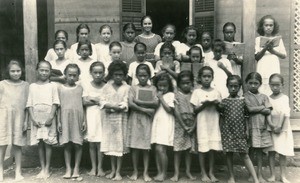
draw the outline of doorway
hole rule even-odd
[[[153,25],[152,31],[157,34],[161,35],[161,31],[164,26],[169,23],[175,25],[176,29],[176,35],[174,39],[177,40],[181,40],[181,33],[183,32],[184,28],[188,26],[189,24],[189,1],[187,0],[146,0],[146,15],[150,15],[152,17],[153,21]]]

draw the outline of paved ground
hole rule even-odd
[[[36,178],[35,175],[39,172],[40,168],[23,168],[22,170],[25,178],[24,180],[20,181],[20,183],[28,183],[26,182],[35,183],[39,183],[43,182],[52,183],[59,183],[78,182],[74,180],[70,180],[62,179],[62,175],[64,174],[65,168],[52,168],[52,174],[50,178],[46,180]],[[291,183],[300,183],[300,168],[294,167],[288,167],[287,172],[287,176]],[[247,172],[245,168],[241,166],[235,166],[236,178],[237,183],[247,183]],[[101,178],[87,175],[87,169],[83,169],[81,172],[83,178],[82,182],[100,182],[98,183],[105,182],[115,182],[105,178]],[[227,176],[227,171],[225,167],[219,166],[216,171],[216,177],[220,179],[220,183],[226,182]],[[5,170],[4,178],[4,182],[13,182],[14,178],[14,170],[13,166],[12,166]],[[199,173],[192,173],[197,177],[197,181],[190,181],[182,175],[179,182],[200,182],[199,177]],[[118,182],[132,182],[126,176],[131,172],[126,171],[122,173],[123,175],[123,180]],[[263,171],[265,177],[269,177],[269,172],[268,168],[264,168]],[[144,182],[140,176],[136,183]],[[155,172],[151,172],[150,176],[154,176]],[[171,181],[167,179],[166,183],[171,183]],[[170,172],[168,177],[170,178],[172,174]],[[277,171],[279,174],[279,170],[277,167]]]

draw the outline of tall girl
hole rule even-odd
[[[271,133],[273,145],[267,149],[269,156],[269,161],[270,165],[271,177],[267,180],[275,183],[275,154],[277,153],[279,154],[280,176],[280,180],[285,183],[289,183],[286,176],[286,156],[294,156],[294,148],[293,137],[289,118],[290,116],[289,100],[288,96],[284,95],[281,91],[284,83],[283,77],[279,74],[272,74],[270,77],[269,82],[271,89],[273,93],[269,98],[273,108],[271,115],[273,121],[275,126]]]
[[[61,40],[56,40],[53,45],[53,48],[57,56],[57,59],[51,61],[50,63],[52,67],[52,71],[51,73],[50,80],[55,82],[64,83],[65,83],[65,76],[63,75],[65,67],[72,62],[67,58],[66,57],[66,53],[67,47],[65,42]],[[57,72],[59,71],[61,73],[55,73],[54,68],[56,71]]]
[[[238,153],[243,160],[255,183],[259,183],[256,173],[251,160],[248,154],[249,147],[247,143],[248,125],[246,121],[246,106],[245,99],[237,94],[240,90],[242,83],[241,78],[237,75],[232,75],[227,78],[227,82],[226,84],[230,94],[228,98],[223,99],[219,106],[221,108],[223,119],[220,125],[221,129],[221,133],[223,150],[226,154],[226,158],[229,175],[230,176],[228,182],[230,183],[234,183],[235,181],[233,169],[233,153]]]
[[[64,30],[57,30],[55,33],[55,41],[60,40],[65,42],[66,44],[68,40],[68,33]],[[56,53],[54,48],[52,48],[48,50],[46,55],[44,59],[44,60],[49,61],[49,62],[57,59],[58,58],[57,53]],[[71,50],[67,48],[67,47],[66,45],[65,58],[67,59],[71,59],[72,57]]]
[[[222,151],[221,137],[219,125],[219,112],[217,111],[217,107],[221,100],[221,94],[215,89],[210,86],[214,78],[214,72],[212,68],[208,66],[203,66],[199,71],[198,77],[202,84],[201,88],[195,89],[192,94],[190,102],[194,105],[194,112],[197,116],[196,120],[197,122],[197,135],[199,158],[201,173],[201,181],[207,182],[208,181],[215,182],[219,180],[214,176],[214,151]],[[207,154],[209,157],[209,171],[208,176],[205,169],[205,158]]]
[[[157,96],[160,103],[158,108],[154,116],[151,135],[151,144],[155,144],[155,151],[156,163],[158,172],[154,179],[156,181],[165,181],[167,174],[168,161],[167,152],[167,146],[173,146],[175,122],[174,115],[173,116],[174,108],[174,101],[175,97],[174,96],[172,83],[171,79],[167,73],[161,73],[155,77],[154,83],[158,90]]]
[[[195,141],[195,135],[194,131],[196,126],[194,113],[193,108],[190,102],[192,92],[191,92],[193,84],[193,75],[191,71],[181,71],[178,76],[177,81],[178,86],[178,90],[175,94],[175,101],[176,99],[175,108],[175,121],[174,144],[174,149],[173,147],[174,155],[174,171],[175,169],[174,176],[170,179],[173,181],[179,181],[179,171],[181,156],[182,151],[185,155],[185,160],[186,174],[189,179],[195,180],[190,171],[191,163],[191,152],[196,152]]]
[[[26,109],[26,102],[28,95],[28,89],[29,85],[27,82],[20,80],[22,73],[23,75],[23,70],[19,61],[11,60],[7,67],[7,79],[0,81],[0,145],[0,181],[3,181],[3,167],[4,159],[6,151],[8,145],[12,145],[16,165],[15,180],[18,181],[24,179],[21,172],[22,146],[26,146],[26,137],[27,123],[28,113]]]
[[[163,42],[159,43],[156,47],[154,53],[156,61],[157,61],[161,59],[160,54],[160,50],[162,45],[166,42],[168,42],[172,44],[175,48],[175,58],[178,59],[178,54],[180,47],[181,43],[178,41],[174,40],[174,38],[176,34],[176,27],[172,24],[167,24],[167,25],[163,27],[162,32],[163,38]]]
[[[112,169],[111,173],[106,176],[107,178],[115,180],[122,180],[122,177],[120,173],[122,162],[122,158],[123,154],[130,152],[129,151],[125,143],[127,138],[128,102],[128,95],[130,87],[126,84],[125,80],[127,73],[127,67],[125,63],[121,61],[113,61],[108,68],[108,80],[107,84],[103,88],[103,105],[105,110],[104,117],[102,123],[103,130],[101,148],[101,152],[104,152],[105,155],[111,156],[111,165]]]
[[[36,83],[32,83],[29,87],[29,94],[26,107],[28,108],[31,125],[31,130],[30,145],[34,145],[38,144],[39,157],[41,165],[41,172],[37,176],[37,178],[46,178],[50,177],[50,163],[52,152],[52,145],[57,144],[56,119],[56,111],[59,104],[59,99],[56,84],[50,82],[49,78],[51,70],[51,64],[47,61],[40,61],[37,65],[37,79]]]
[[[268,125],[273,125],[269,118],[271,113],[272,107],[267,96],[265,94],[259,93],[258,89],[262,84],[262,78],[260,74],[256,72],[253,72],[248,74],[245,80],[248,90],[244,95],[246,104],[249,114],[250,140],[251,145],[254,149],[256,153],[258,170],[257,171],[257,175],[260,182],[264,182],[262,174],[262,155],[263,157],[262,150],[265,148],[272,146],[272,139],[270,133],[267,129]]]
[[[111,62],[111,58],[109,53],[109,48],[111,41],[111,37],[113,33],[112,28],[108,25],[104,24],[106,25],[102,25],[99,29],[100,42],[95,45],[96,47],[97,60],[103,62],[106,68],[108,68],[108,67]]]
[[[270,95],[272,94],[272,91],[270,90],[268,81],[270,76],[275,73],[280,73],[280,64],[279,59],[283,59],[286,58],[286,51],[281,37],[278,45],[274,45],[274,41],[268,41],[265,45],[261,45],[261,37],[264,36],[269,38],[273,38],[277,36],[279,32],[279,26],[276,20],[270,15],[265,15],[267,16],[262,17],[258,23],[257,27],[257,32],[260,36],[255,39],[255,59],[258,61],[256,70],[262,77],[262,85],[259,90],[260,92],[265,94],[269,96]]]
[[[200,37],[200,42],[202,46],[203,50],[204,63],[206,60],[210,60],[213,59],[214,55],[212,50],[213,38],[212,34],[209,32],[203,32]]]
[[[199,35],[198,30],[196,27],[192,26],[189,26],[185,28],[182,34],[183,40],[183,41],[180,46],[179,53],[177,54],[180,54],[180,61],[187,62],[189,61],[189,56],[188,58],[187,52],[191,47],[195,45],[201,48],[201,50],[203,50],[201,45],[196,43]]]
[[[90,29],[88,25],[86,24],[81,24],[77,26],[76,31],[76,37],[77,35],[76,44],[75,42],[72,46],[71,44],[71,52],[72,60],[76,60],[81,57],[78,53],[77,48],[78,48],[78,44],[80,41],[84,41],[88,40],[90,41],[89,35],[90,33]],[[91,54],[92,52],[91,57],[94,60],[98,59],[97,58],[96,49],[95,45],[91,43],[91,44],[92,49]]]
[[[83,110],[82,97],[83,90],[81,86],[76,84],[76,80],[77,81],[80,74],[80,68],[75,64],[69,64],[65,69],[64,73],[66,76],[66,83],[59,86],[58,91],[61,104],[58,110],[58,125],[59,139],[60,145],[64,145],[64,155],[66,167],[66,172],[63,178],[68,179],[72,178],[77,180],[81,180],[79,169],[82,153],[83,133],[86,129],[86,120],[84,116]],[[71,160],[72,148],[76,149],[75,150],[75,164],[73,174],[71,167]],[[72,102],[69,102],[71,98]]]
[[[148,84],[148,80],[150,79],[151,73],[149,66],[145,64],[139,64],[136,69],[136,76],[138,79],[138,85],[132,85],[129,94],[129,106],[131,110],[129,117],[128,126],[127,147],[130,147],[132,150],[133,172],[132,176],[129,178],[132,180],[137,180],[138,176],[138,167],[139,153],[142,152],[143,154],[144,170],[143,177],[145,182],[152,181],[148,174],[149,158],[149,152],[151,149],[151,133],[152,121],[155,110],[158,106],[158,102],[156,90],[156,87]],[[142,94],[142,90],[146,91],[150,93],[147,100],[140,98]]]
[[[83,89],[83,104],[85,107],[87,126],[87,130],[85,138],[89,143],[89,150],[91,161],[92,168],[88,175],[99,176],[104,176],[105,174],[102,168],[102,161],[103,155],[100,151],[102,136],[102,115],[103,111],[100,106],[101,106],[100,101],[102,93],[102,89],[105,83],[104,80],[105,71],[105,67],[102,62],[96,61],[91,64],[90,69],[90,73],[93,79],[93,80],[85,85]]]
[[[152,18],[149,16],[145,16],[141,18],[142,34],[138,35],[135,39],[135,42],[140,42],[144,43],[147,47],[146,61],[147,61],[151,62],[154,67],[155,65],[155,59],[154,52],[156,47],[162,40],[160,36],[152,32],[152,28],[153,24]]]
[[[136,34],[136,28],[134,24],[132,23],[128,23],[124,25],[123,30],[123,39],[125,39],[121,42],[120,42],[122,46],[122,51],[123,49],[121,56],[121,60],[126,62],[127,66],[129,67],[130,64],[134,61],[136,61],[136,55],[135,57],[134,47],[136,43],[134,41]]]

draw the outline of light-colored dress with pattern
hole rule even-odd
[[[147,47],[146,60],[150,60],[155,58],[154,53],[156,47],[161,41],[162,43],[162,39],[159,35],[155,34],[151,35],[153,36],[148,37],[142,36],[144,35],[139,35],[135,38],[135,42],[140,43],[140,42],[145,44]]]

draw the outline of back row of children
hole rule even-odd
[[[28,88],[28,84],[20,80],[22,72],[19,62],[13,61],[8,66],[9,79],[1,82],[1,104],[10,105],[9,109],[13,111],[17,105],[21,112],[18,119],[10,118],[16,114],[11,112],[4,105],[3,118],[3,139],[0,153],[4,153],[8,144],[13,144],[16,151],[16,179],[22,179],[20,150],[24,143],[23,133],[27,128],[25,121],[29,118],[31,122],[31,145],[38,144],[42,170],[37,177],[46,178],[50,176],[49,170],[52,145],[57,143],[57,130],[59,135],[59,143],[64,146],[66,169],[65,178],[80,179],[79,167],[82,153],[81,146],[85,138],[90,144],[90,153],[92,165],[91,175],[103,176],[102,161],[103,153],[111,156],[112,172],[106,176],[115,180],[121,180],[120,170],[122,162],[122,155],[131,148],[134,172],[130,178],[135,181],[138,176],[137,164],[139,152],[143,151],[144,169],[143,177],[146,182],[151,180],[148,174],[149,154],[151,144],[155,144],[156,160],[158,175],[153,179],[161,181],[166,178],[168,158],[166,152],[168,146],[173,146],[175,154],[174,158],[175,172],[172,180],[177,181],[179,177],[180,153],[185,152],[188,178],[194,179],[190,172],[190,152],[200,152],[201,181],[217,181],[213,173],[213,152],[222,150],[226,152],[231,182],[234,182],[232,163],[232,153],[237,152],[241,154],[255,182],[263,180],[261,172],[262,162],[262,149],[270,149],[271,182],[274,178],[274,151],[280,154],[282,172],[281,177],[282,181],[287,181],[285,175],[285,156],[293,155],[293,143],[288,119],[289,115],[287,97],[279,92],[283,84],[283,78],[277,74],[271,76],[267,82],[275,80],[275,84],[270,84],[273,94],[269,97],[275,101],[272,107],[267,96],[256,91],[265,83],[265,75],[251,72],[245,80],[249,90],[245,95],[245,99],[238,95],[242,81],[233,70],[232,63],[242,63],[242,58],[232,54],[227,56],[232,62],[223,57],[224,45],[221,40],[215,40],[212,45],[212,35],[206,32],[201,35],[202,46],[196,43],[197,30],[191,26],[187,28],[185,34],[187,51],[183,51],[183,45],[177,49],[175,45],[182,45],[173,40],[176,28],[170,24],[163,29],[165,43],[158,44],[159,56],[149,52],[153,40],[148,44],[133,42],[135,29],[133,24],[127,24],[124,28],[125,43],[110,42],[111,28],[107,25],[100,27],[100,34],[103,39],[102,45],[108,46],[108,53],[98,48],[97,58],[103,62],[93,61],[93,45],[86,39],[80,40],[90,32],[84,23],[77,30],[79,40],[77,47],[78,61],[71,61],[65,57],[72,52],[67,49],[66,41],[56,40],[53,49],[58,57],[49,62],[43,60],[37,64],[38,80]],[[248,147],[246,141],[244,106],[246,106],[250,114],[249,123],[252,146],[258,151],[258,171],[256,176],[252,163],[248,156]],[[282,45],[273,48],[271,40],[265,47],[259,48],[256,55],[259,64],[265,55],[283,58]],[[260,22],[264,36],[274,36],[278,31],[278,26],[274,18],[265,15]],[[159,36],[151,33],[152,23],[151,17],[143,17],[142,22],[144,32],[134,40]],[[190,71],[179,69],[183,61],[202,62],[204,57],[204,66],[194,74]],[[235,25],[227,22],[223,29],[225,41],[234,42]],[[153,95],[151,100],[144,101],[138,98],[141,88],[147,88]],[[73,173],[71,167],[71,150],[73,145],[75,149],[75,165]],[[208,152],[210,164],[208,175],[206,172],[204,161]],[[20,85],[22,89],[19,96],[9,96]],[[58,31],[56,37],[67,37],[66,31]],[[125,83],[127,74],[132,88]],[[122,57],[135,58],[131,63],[129,59],[123,61]],[[283,101],[287,108],[277,105]],[[200,84],[192,90],[193,83]],[[220,112],[223,120],[219,126]],[[86,32],[80,32],[83,25]],[[151,64],[156,62],[156,68]],[[28,112],[24,112],[25,107]],[[271,128],[267,129],[268,124]]]

